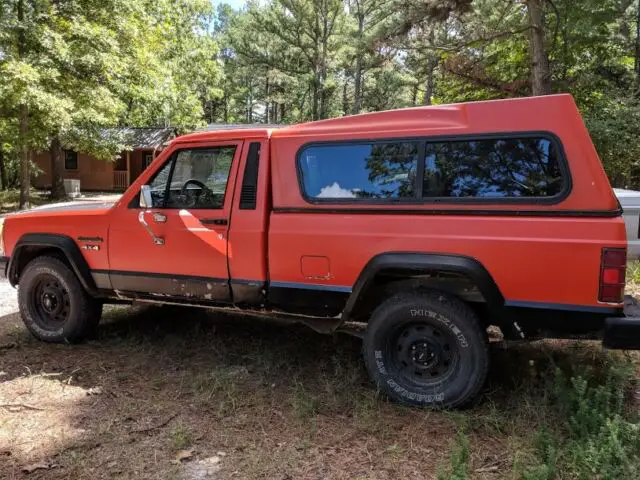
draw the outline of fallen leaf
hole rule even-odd
[[[171,461],[171,463],[176,464],[180,464],[182,461],[191,459],[194,455],[194,451],[195,450],[192,449],[188,450],[180,450],[176,455],[175,459]]]
[[[50,469],[55,468],[58,466],[52,462],[38,462],[26,466],[22,468],[23,472],[28,474],[38,470],[46,470]]]

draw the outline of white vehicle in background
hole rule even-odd
[[[614,188],[614,192],[618,199],[623,210],[623,217],[625,222],[628,244],[627,256],[629,260],[635,260],[640,259],[640,191],[635,191],[624,189]]]

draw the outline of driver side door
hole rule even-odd
[[[179,145],[166,160],[151,176],[142,182],[150,187],[152,204],[149,208],[140,208],[139,189],[128,205],[121,205],[111,223],[109,234],[109,273],[112,289],[156,296],[160,295],[183,299],[218,303],[231,301],[227,257],[230,253],[228,238],[234,184],[242,147],[242,141]]]

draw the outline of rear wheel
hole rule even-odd
[[[25,325],[36,338],[48,342],[78,342],[94,332],[99,322],[102,311],[102,303],[89,296],[76,277],[75,273],[60,259],[53,257],[40,257],[29,263],[22,273],[19,282],[18,297],[21,316]]]
[[[462,407],[476,398],[485,381],[489,365],[489,357],[487,336],[475,314],[466,304],[454,297],[440,292],[431,291],[417,294],[399,294],[386,301],[375,310],[368,325],[364,341],[365,362],[370,375],[380,390],[394,400],[417,406],[431,406],[445,408]]]

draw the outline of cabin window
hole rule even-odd
[[[314,200],[335,199],[351,200],[364,199],[403,199],[415,197],[416,174],[418,163],[419,142],[395,142],[314,145],[304,148],[299,157],[299,164],[302,183],[306,196]]]
[[[142,155],[143,169],[146,169],[152,162],[154,158],[152,152],[143,152]]]
[[[427,142],[424,161],[424,172],[422,192],[424,198],[480,198],[487,199],[541,197],[552,197],[561,193],[565,186],[557,147],[547,138],[531,137],[520,138],[514,137],[489,139],[436,142]]]
[[[152,178],[148,184],[150,188],[154,207],[159,208],[188,209],[223,209],[229,175],[236,149],[236,145],[226,146],[188,149],[180,150],[173,155],[172,159],[164,164]]]
[[[65,150],[65,170],[77,170],[78,168],[78,157],[77,152],[70,150]]]

